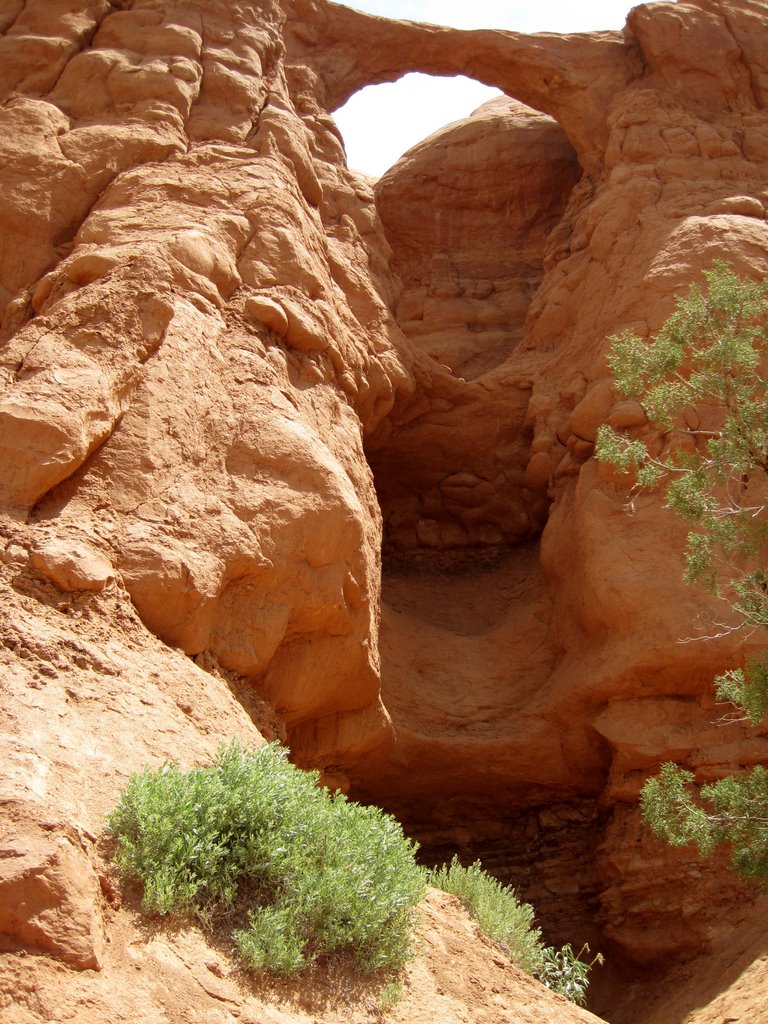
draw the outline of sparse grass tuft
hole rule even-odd
[[[568,944],[559,949],[543,946],[540,929],[534,926],[534,911],[530,905],[519,901],[513,889],[502,884],[484,871],[479,860],[464,868],[455,855],[450,864],[428,872],[428,880],[431,885],[459,897],[485,934],[499,945],[503,952],[522,970],[538,978],[547,987],[581,1006],[585,1003],[589,969],[596,962],[602,963],[602,957],[598,954],[591,963],[582,962]],[[589,950],[585,945],[580,953]]]
[[[484,871],[479,860],[464,868],[455,856],[450,864],[428,872],[428,880],[430,884],[446,892],[456,895],[475,918],[482,931],[500,946],[506,955],[520,968],[530,974],[536,974],[542,962],[541,931],[534,926],[534,910],[529,904],[520,902],[512,889],[503,885]]]

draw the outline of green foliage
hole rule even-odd
[[[742,710],[753,725],[758,726],[768,713],[768,658],[752,659],[748,662],[746,670],[740,669],[729,670],[716,678],[716,693],[719,701],[731,703]]]
[[[626,396],[642,402],[651,420],[667,427],[674,425],[681,410],[712,402],[725,407],[740,427],[728,442],[745,467],[764,457],[761,432],[751,433],[750,429],[756,422],[744,408],[764,384],[756,379],[761,360],[759,346],[766,340],[766,314],[768,310],[768,282],[742,282],[725,262],[717,260],[711,270],[703,273],[708,285],[706,294],[696,285],[692,285],[687,296],[678,300],[675,311],[650,344],[627,332],[614,339],[609,362],[619,388]]]
[[[386,985],[379,996],[379,1008],[385,1012],[394,1008],[401,1000],[404,992],[402,981],[394,981]]]
[[[662,766],[659,776],[647,782],[641,795],[644,816],[654,831],[675,847],[694,843],[704,855],[709,855],[721,844],[731,845],[733,867],[743,877],[754,880],[765,880],[768,875],[768,773],[764,767],[758,765],[749,774],[727,777],[701,787],[697,796],[692,788],[693,774],[667,762]]]
[[[624,473],[636,473],[635,489],[653,486],[662,478],[667,481],[667,504],[690,524],[685,577],[690,582],[699,582],[728,598],[748,625],[768,626],[768,589],[763,571],[752,564],[768,543],[768,523],[760,491],[768,465],[768,393],[762,372],[768,328],[768,280],[758,283],[742,281],[720,260],[705,275],[708,287],[706,295],[694,284],[652,342],[647,342],[627,332],[613,339],[608,361],[621,393],[638,401],[667,442],[660,455],[654,454],[641,439],[618,433],[605,425],[599,429],[596,455]],[[708,421],[705,429],[694,426],[704,419]]]
[[[435,887],[457,896],[476,919],[481,930],[499,945],[506,955],[523,970],[530,974],[536,974],[541,962],[541,932],[533,925],[534,911],[529,904],[520,902],[511,888],[503,885],[484,871],[479,861],[465,868],[455,856],[449,864],[428,872],[428,882]]]
[[[250,751],[234,743],[221,748],[212,766],[183,771],[173,763],[132,776],[107,824],[117,841],[116,861],[123,874],[143,882],[143,909],[150,913],[194,914],[206,921],[228,919],[243,926],[234,928],[233,939],[247,967],[289,974],[301,971],[318,957],[341,951],[353,957],[361,971],[398,970],[409,957],[414,909],[424,894],[424,871],[414,863],[415,845],[406,839],[396,821],[376,808],[360,806],[317,786],[317,773],[300,771],[287,761],[287,752],[274,744]]]
[[[590,964],[579,961],[568,944],[560,950],[543,946],[540,929],[534,926],[534,911],[530,905],[519,901],[514,891],[486,873],[478,861],[464,868],[455,855],[450,864],[429,871],[428,880],[431,885],[457,896],[476,920],[481,930],[490,938],[497,943],[510,960],[523,970],[537,977],[550,989],[581,1005],[585,1002]]]
[[[659,454],[638,437],[620,435],[605,425],[599,432],[597,455],[624,473],[636,473],[634,490],[667,481],[666,504],[689,523],[684,579],[705,585],[730,603],[742,628],[752,631],[768,628],[768,575],[764,567],[768,533],[765,497],[768,484],[768,398],[765,375],[768,333],[768,279],[757,283],[740,280],[726,263],[718,262],[706,274],[707,292],[693,285],[654,340],[647,343],[627,333],[613,339],[609,362],[621,392],[639,401],[666,443]],[[762,767],[706,785],[696,795],[693,774],[666,763],[657,778],[648,781],[642,793],[643,812],[650,826],[673,845],[695,844],[707,855],[722,843],[731,844],[733,867],[746,878],[768,878],[768,777]],[[715,679],[717,697],[732,704],[755,725],[768,714],[768,657],[764,656]],[[705,421],[706,430],[693,426]]]
[[[558,949],[546,946],[542,951],[542,962],[537,975],[545,986],[559,993],[578,1005],[585,1005],[589,979],[589,970],[596,960],[602,964],[602,957],[598,955],[590,964],[579,958],[587,949],[586,945],[577,956],[569,943]]]
[[[611,463],[620,473],[628,474],[634,471],[640,472],[649,467],[653,474],[652,479],[647,479],[645,483],[637,486],[651,486],[661,474],[661,470],[647,458],[647,449],[643,441],[630,439],[603,425],[598,430],[598,439],[596,449],[596,454],[601,460]]]

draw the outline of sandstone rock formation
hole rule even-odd
[[[376,185],[377,208],[393,252],[390,266],[403,284],[395,316],[409,341],[467,381],[482,376],[504,361],[522,339],[526,313],[543,275],[543,257],[548,237],[559,222],[572,189],[580,177],[580,166],[566,137],[554,120],[504,96],[487,103],[466,120],[449,126],[413,149]]]
[[[486,105],[467,121],[445,129],[408,153],[376,186],[377,207],[393,251],[391,266],[404,285],[395,311],[401,328],[415,349],[428,355],[437,373],[426,394],[421,387],[399,414],[382,450],[371,453],[371,460],[384,519],[387,547],[448,547],[518,543],[539,534],[548,514],[547,478],[531,489],[524,479],[532,442],[525,422],[532,381],[526,370],[511,373],[504,363],[522,339],[528,307],[542,280],[545,242],[559,220],[580,171],[575,155],[559,127],[549,118],[503,98]],[[461,446],[447,439],[460,422]]]
[[[0,871],[3,1011],[26,1023],[69,1013],[103,1021],[106,1004],[133,1020],[187,1020],[184,999],[202,999],[209,1020],[355,1020],[316,1008],[270,1010],[277,993],[251,993],[197,933],[142,935],[107,871],[101,823],[130,772],[174,756],[187,765],[209,758],[223,739],[281,736],[300,764],[321,767],[329,782],[394,809],[425,845],[425,857],[478,856],[535,901],[548,939],[596,944],[610,959],[595,1005],[613,1022],[720,1019],[729,995],[711,985],[712,966],[727,948],[753,980],[739,1007],[766,996],[755,961],[765,954],[764,905],[716,864],[664,848],[642,829],[635,801],[643,778],[664,758],[694,766],[701,780],[767,759],[766,731],[715,725],[711,675],[746,654],[741,636],[698,640],[726,610],[679,582],[683,531],[651,493],[627,511],[625,487],[592,459],[596,428],[605,419],[651,435],[641,411],[614,394],[605,363],[608,336],[627,327],[650,336],[672,311],[675,296],[718,256],[752,277],[768,273],[768,30],[759,0],[645,4],[630,12],[625,31],[572,36],[471,32],[378,19],[320,0],[7,0],[0,7],[0,497],[2,501],[3,867]],[[412,71],[471,74],[510,96],[419,145],[375,186],[348,171],[331,112],[358,88]],[[502,1020],[514,1003],[490,966],[482,996],[445,979],[459,955],[441,931],[431,967],[414,966],[400,1020]],[[716,1016],[690,1015],[701,976]]]

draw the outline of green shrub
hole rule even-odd
[[[628,331],[612,339],[608,361],[620,393],[641,404],[653,429],[616,431],[604,424],[599,428],[596,456],[629,476],[630,510],[634,496],[648,486],[665,485],[665,504],[689,524],[684,580],[700,583],[731,605],[732,625],[717,617],[710,639],[739,631],[753,643],[760,638],[762,653],[714,678],[717,699],[732,705],[724,720],[747,719],[757,726],[768,716],[768,512],[765,497],[768,474],[768,281],[741,280],[728,264],[718,260],[704,275],[706,289],[694,285],[676,301],[676,309],[652,339],[638,338]],[[705,856],[723,844],[731,850],[733,868],[745,877],[768,885],[768,775],[763,767],[713,781],[697,790],[692,773],[669,762],[643,788],[641,798],[645,820],[657,834],[676,846],[694,842]]]
[[[468,867],[461,865],[455,855],[450,864],[428,872],[428,882],[437,888],[457,896],[476,920],[481,930],[500,946],[509,959],[524,971],[538,978],[550,989],[581,1005],[585,1002],[589,968],[593,966],[578,959],[569,944],[559,949],[543,946],[540,929],[534,926],[534,910],[529,904],[520,902],[512,888],[504,885],[486,873],[478,860]],[[599,956],[594,959],[603,962]]]
[[[656,833],[675,847],[694,843],[704,856],[711,855],[718,846],[725,844],[730,848],[732,866],[738,874],[765,887],[768,883],[768,772],[763,765],[757,765],[752,771],[742,775],[727,776],[697,789],[693,786],[695,775],[670,762],[662,764],[658,776],[647,781],[641,793],[641,803],[645,820]]]
[[[122,873],[144,883],[142,908],[149,913],[193,914],[208,922],[227,919],[234,923],[233,938],[243,960],[249,968],[291,974],[302,970],[318,957],[341,951],[353,957],[361,971],[398,970],[410,955],[414,908],[424,894],[424,872],[414,861],[415,844],[405,838],[397,821],[376,808],[360,806],[317,786],[317,773],[298,770],[287,759],[287,752],[275,743],[253,751],[233,743],[221,748],[212,766],[184,771],[172,763],[133,776],[106,824],[117,841],[116,861]]]
[[[541,932],[533,923],[534,911],[530,905],[519,901],[511,888],[503,885],[484,871],[479,860],[464,868],[455,856],[449,864],[429,872],[428,877],[430,884],[446,892],[456,895],[476,920],[482,931],[500,946],[506,955],[523,970],[530,974],[536,974],[541,962]]]

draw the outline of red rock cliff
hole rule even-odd
[[[650,335],[664,322],[681,290],[718,256],[753,277],[768,272],[768,28],[757,0],[641,5],[629,14],[626,31],[570,36],[469,32],[376,19],[320,0],[55,0],[6,0],[0,7],[0,225],[2,586],[4,805],[10,868],[0,878],[14,911],[0,921],[10,955],[3,985],[19,1002],[22,950],[31,949],[84,970],[110,961],[117,909],[94,840],[127,775],[149,761],[206,759],[224,738],[282,735],[298,760],[398,812],[433,854],[477,855],[536,899],[547,933],[558,941],[588,939],[607,950],[622,991],[607,992],[613,1020],[681,1021],[694,1005],[658,976],[675,959],[733,948],[751,965],[762,951],[761,906],[718,866],[667,851],[641,828],[635,801],[642,779],[663,758],[688,763],[704,778],[767,758],[765,733],[715,725],[711,675],[744,655],[738,637],[681,644],[725,611],[680,582],[683,531],[652,494],[628,515],[625,490],[592,459],[596,426],[638,416],[613,394],[605,363],[608,336],[628,327]],[[511,96],[424,142],[372,187],[348,171],[331,112],[356,89],[412,71],[472,75]],[[124,1004],[131,1019],[156,1019],[159,1004],[141,990]],[[26,1021],[46,1019],[41,979],[22,998]],[[99,987],[66,982],[67,1006]],[[653,986],[628,987],[629,972],[650,969]]]

